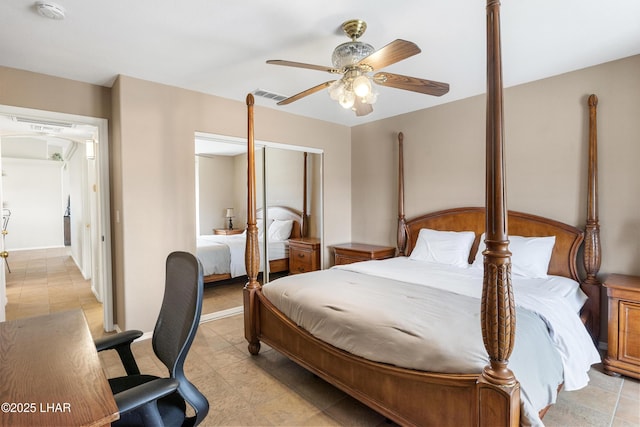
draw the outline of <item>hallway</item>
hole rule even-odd
[[[92,335],[96,337],[103,335],[103,305],[97,301],[91,290],[91,281],[84,279],[70,255],[70,247],[22,251],[12,251],[7,259],[12,273],[6,271],[6,291],[8,302],[6,306],[6,319],[10,320],[19,318],[43,315],[55,312],[79,308],[83,310],[89,324]]]

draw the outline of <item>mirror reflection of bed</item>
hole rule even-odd
[[[246,140],[197,133],[195,138],[197,255],[203,265],[205,280],[205,294],[203,304],[203,315],[220,316],[233,314],[242,310],[242,290],[247,280],[244,257],[246,236],[247,166]],[[322,154],[314,152],[309,153],[297,147],[283,148],[279,145],[266,143],[256,150],[256,189],[261,260],[260,281],[267,281],[289,274],[289,240],[306,236],[321,237],[321,178]],[[266,276],[263,271],[265,256],[269,260]]]

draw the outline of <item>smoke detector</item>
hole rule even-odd
[[[65,15],[65,11],[63,7],[53,2],[47,1],[38,1],[35,3],[35,7],[38,14],[49,19],[60,20],[64,19]]]

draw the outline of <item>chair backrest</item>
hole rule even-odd
[[[166,259],[166,273],[164,297],[154,331],[152,341],[155,354],[168,368],[170,376],[179,380],[180,385],[178,390],[182,396],[196,411],[198,420],[202,420],[208,411],[208,403],[206,399],[185,377],[183,365],[190,347],[196,334],[200,319],[203,297],[203,276],[202,267],[199,261],[193,254],[185,252],[172,252]]]

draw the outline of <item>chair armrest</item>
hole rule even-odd
[[[149,403],[151,403],[176,391],[179,385],[179,380],[170,378],[158,378],[151,381],[123,391],[113,395],[120,413],[125,413],[139,408]]]
[[[142,335],[142,331],[133,330],[121,332],[113,335],[108,335],[94,340],[95,346],[96,344],[97,351],[101,351],[109,349],[114,349],[118,346],[125,344],[129,344]]]
[[[143,333],[137,330],[130,330],[107,336],[98,339],[94,341],[98,352],[109,349],[117,350],[127,375],[138,375],[140,372],[131,350],[131,343],[136,339],[140,337]]]

